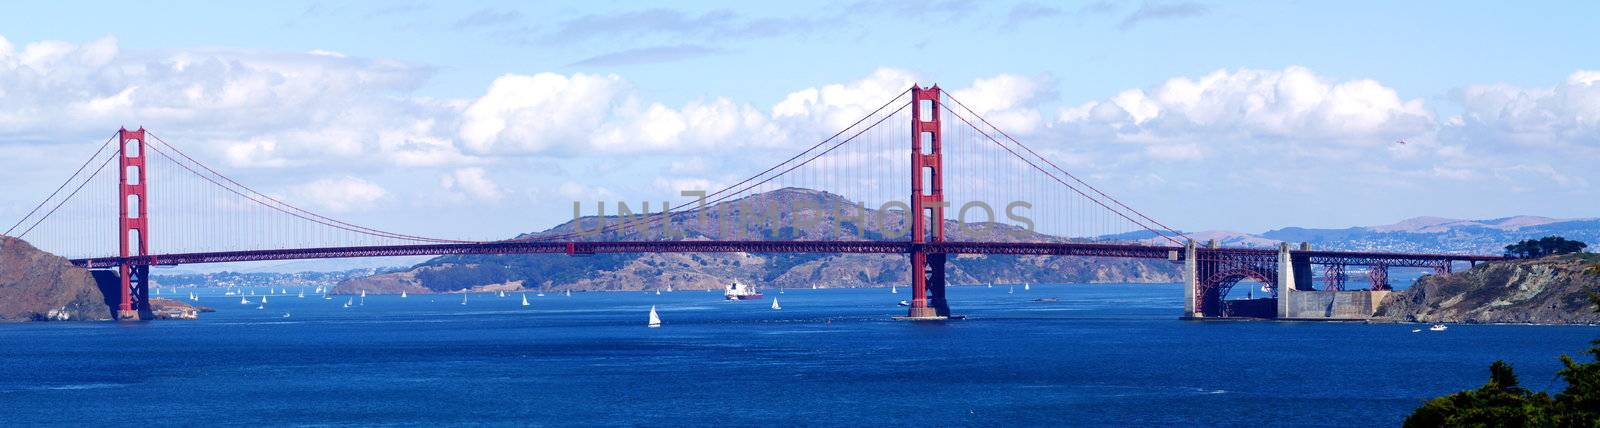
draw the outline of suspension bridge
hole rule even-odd
[[[1228,248],[1201,244],[1097,188],[1009,134],[937,86],[914,86],[805,149],[691,202],[664,206],[660,214],[613,217],[590,218],[596,230],[561,230],[497,240],[460,239],[401,233],[347,222],[293,204],[284,196],[259,191],[226,175],[144,128],[117,131],[66,180],[5,232],[90,269],[115,269],[119,282],[118,319],[149,319],[149,274],[151,266],[300,259],[467,254],[562,254],[702,252],[865,254],[907,255],[911,292],[906,320],[941,320],[952,316],[946,293],[946,266],[957,255],[1059,256],[1152,259],[1181,264],[1185,283],[1185,317],[1288,316],[1289,293],[1344,290],[1350,268],[1365,269],[1370,290],[1389,290],[1388,269],[1402,267],[1449,273],[1456,264],[1500,259],[1478,255],[1319,251],[1308,247]],[[860,227],[830,216],[827,230],[800,236],[725,235],[715,239],[636,238],[690,220],[693,208],[786,188],[816,189],[852,201],[880,201],[902,233],[895,237],[857,233]],[[997,216],[987,201],[1028,209],[1027,232],[946,234],[952,209],[963,222],[968,211],[983,211],[991,225]],[[1267,294],[1261,300],[1228,301],[1229,291],[1240,282],[1259,282]]]

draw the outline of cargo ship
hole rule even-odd
[[[753,288],[737,281],[735,281],[727,287],[724,294],[727,300],[752,300],[761,299],[765,296]]]

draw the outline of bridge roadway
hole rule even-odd
[[[87,258],[70,260],[74,265],[86,268],[111,268],[125,262],[132,265],[168,265],[333,258],[486,254],[551,254],[584,255],[607,253],[722,253],[733,252],[766,253],[909,254],[918,244],[927,253],[964,254],[1034,255],[1163,259],[1174,262],[1185,261],[1184,247],[1129,244],[1068,243],[943,242],[919,244],[896,241],[625,241],[601,242],[501,241],[496,242],[337,247],[160,254],[144,256]],[[1302,250],[1293,254],[1307,256],[1314,264],[1338,264],[1350,266],[1435,267],[1441,263],[1491,261],[1502,257],[1453,254],[1430,254],[1324,251]],[[1205,258],[1207,254],[1240,256],[1277,257],[1275,249],[1199,248],[1197,257]]]

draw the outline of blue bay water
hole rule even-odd
[[[1178,285],[1042,285],[1010,294],[1007,287],[955,287],[950,292],[955,311],[972,319],[940,324],[892,322],[909,290],[768,290],[784,307],[774,312],[767,301],[725,302],[716,293],[582,293],[536,297],[524,308],[515,292],[502,299],[488,294],[436,296],[372,296],[362,305],[342,309],[345,298],[273,296],[264,310],[204,289],[199,303],[219,309],[197,321],[134,323],[44,323],[0,325],[0,423],[21,424],[147,423],[269,425],[423,425],[480,423],[514,425],[788,425],[813,426],[916,425],[973,426],[1022,425],[1347,426],[1394,425],[1426,398],[1483,384],[1489,362],[1502,358],[1514,364],[1526,387],[1559,390],[1557,355],[1581,353],[1600,327],[1459,325],[1441,333],[1410,331],[1419,326],[1399,324],[1180,321],[1181,289]],[[644,327],[648,307],[655,304],[666,325],[656,330]]]

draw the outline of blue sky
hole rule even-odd
[[[1020,135],[1150,214],[1181,229],[1258,231],[1291,225],[1330,227],[1387,223],[1419,215],[1482,218],[1524,214],[1594,217],[1600,137],[1600,33],[1592,28],[1600,6],[1591,2],[1549,2],[1512,7],[1496,2],[1203,2],[1173,1],[1019,2],[575,2],[535,4],[516,2],[295,2],[227,3],[175,1],[138,6],[115,1],[8,4],[0,30],[0,176],[22,191],[0,196],[3,217],[14,218],[76,166],[45,159],[58,152],[90,151],[98,136],[122,124],[149,126],[260,187],[352,219],[394,229],[485,238],[545,228],[571,215],[571,195],[660,200],[676,182],[721,183],[731,169],[781,156],[772,148],[749,150],[749,136],[776,132],[796,141],[825,130],[853,102],[841,97],[784,117],[776,110],[795,94],[832,85],[870,99],[874,88],[913,80],[968,92],[993,107],[984,114],[1014,118]],[[645,106],[660,106],[667,116],[711,115],[741,124],[732,130],[695,128],[630,149],[605,140],[596,129],[651,129],[661,117]],[[562,110],[585,119],[535,124]],[[444,226],[435,217],[475,219]],[[318,85],[284,83],[310,76]]]

